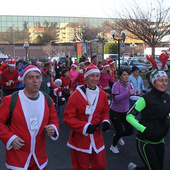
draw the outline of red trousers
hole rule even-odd
[[[73,170],[105,170],[106,168],[106,159],[105,150],[103,150],[97,154],[93,149],[92,154],[90,154],[74,150],[75,149],[71,149],[72,165],[73,163]]]
[[[36,163],[35,162],[34,158],[32,156],[31,159],[28,169],[29,170],[39,170],[39,169]],[[42,170],[46,170],[46,166],[45,168]]]

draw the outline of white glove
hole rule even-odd
[[[61,98],[62,101],[65,101],[65,98]]]

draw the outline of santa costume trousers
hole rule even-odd
[[[90,154],[74,150],[75,149],[71,149],[72,162],[73,166],[73,170],[105,170],[106,168],[106,157],[105,150],[103,150],[98,153],[96,153],[93,149],[92,154]]]

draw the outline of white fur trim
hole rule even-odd
[[[100,70],[98,69],[91,69],[84,74],[84,78],[85,78],[89,75],[93,73],[99,73],[100,75]]]
[[[58,88],[56,88],[53,90],[53,94],[56,96],[57,96],[57,92]]]
[[[23,80],[28,72],[33,71],[38,71],[41,75],[41,72],[38,68],[34,67],[32,68],[31,68],[25,71],[22,77],[20,75],[18,78],[19,81]]]
[[[8,64],[8,66],[15,67],[15,64]]]
[[[115,63],[114,62],[113,60],[111,63],[110,61],[110,65]]]
[[[108,65],[103,65],[104,69],[106,67],[109,67],[109,63]]]
[[[60,87],[62,84],[62,80],[61,79],[56,79],[54,82],[56,85],[59,81],[60,83]]]
[[[65,98],[61,98],[62,101],[65,101]]]
[[[78,66],[75,64],[70,65],[77,68]]]
[[[79,72],[82,73],[83,73],[83,69],[80,69]]]

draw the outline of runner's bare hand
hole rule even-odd
[[[11,145],[12,145],[12,146],[15,150],[19,150],[20,149],[25,145],[25,141],[23,140],[19,137],[18,137],[14,139]]]

